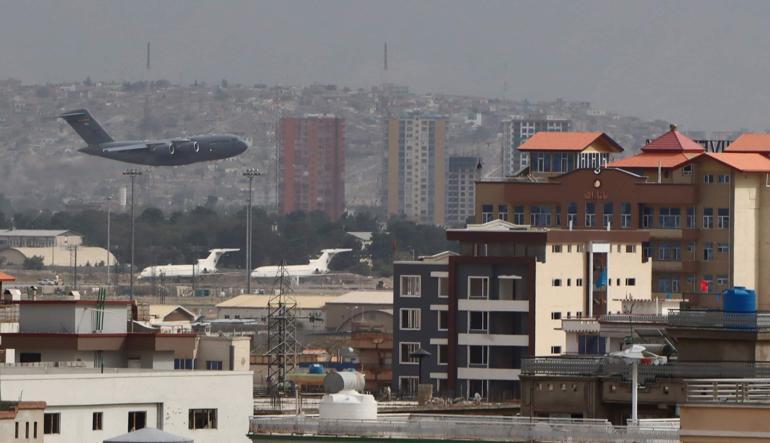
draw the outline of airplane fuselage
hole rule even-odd
[[[235,135],[224,134],[226,135],[205,135],[179,139],[144,141],[115,141],[91,145],[80,149],[79,151],[87,154],[124,162],[153,166],[169,166],[184,165],[198,162],[223,159],[239,155],[247,149],[248,145]]]

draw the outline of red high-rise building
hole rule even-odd
[[[323,211],[333,220],[337,220],[344,212],[344,138],[345,123],[343,119],[330,114],[310,114],[303,117],[281,117],[278,132],[280,209],[282,214],[298,211]]]

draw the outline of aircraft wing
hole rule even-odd
[[[104,148],[103,152],[113,153],[111,152],[119,152],[132,151],[145,150],[150,148],[148,144],[143,143],[139,144],[129,145],[124,146],[120,146]]]

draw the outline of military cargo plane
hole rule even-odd
[[[197,162],[223,159],[239,155],[248,149],[247,144],[237,136],[228,134],[218,135],[213,134],[171,139],[139,141],[115,141],[101,126],[86,109],[80,109],[67,112],[59,116],[69,124],[88,145],[78,150],[87,154],[130,163],[154,166],[174,166],[190,164]]]

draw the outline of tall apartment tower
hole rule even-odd
[[[571,130],[571,121],[567,119],[556,118],[551,116],[512,116],[508,119],[502,121],[502,130],[503,170],[505,176],[512,176],[517,171],[529,165],[529,159],[528,154],[520,152],[518,148],[522,143],[537,132],[566,132]]]
[[[331,220],[337,220],[344,212],[344,185],[345,163],[344,159],[345,133],[345,120],[330,114],[308,114],[302,117],[284,117],[280,119],[278,135],[280,213],[285,214],[297,211],[324,211]]]
[[[467,220],[475,215],[475,181],[479,179],[479,158],[470,156],[450,156],[447,179],[446,206],[446,225],[453,227],[464,227]]]
[[[388,151],[387,170],[388,214],[404,216],[408,219],[418,223],[443,225],[445,221],[445,181],[446,177],[445,140],[447,121],[446,117],[413,112],[397,118],[389,118],[387,128],[387,145]]]

